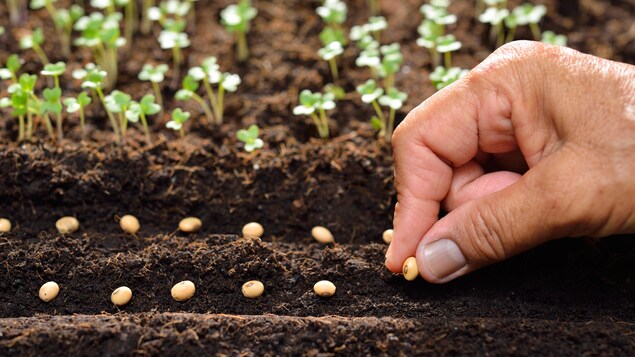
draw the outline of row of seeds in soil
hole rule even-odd
[[[196,291],[195,284],[189,280],[184,280],[174,285],[171,290],[171,297],[177,301],[186,301],[193,297]],[[258,298],[264,293],[265,287],[260,280],[250,280],[242,285],[242,293],[247,298]],[[59,219],[56,223],[56,227],[59,233],[64,234],[75,233],[79,228],[79,222],[76,217],[67,216]],[[121,286],[113,291],[111,295],[111,302],[117,306],[123,306],[129,303],[132,298],[132,290],[126,286]],[[48,281],[40,287],[39,296],[42,301],[49,302],[55,299],[60,291],[59,285],[54,281]],[[131,215],[125,215],[120,220],[120,226],[124,232],[135,235],[140,229],[139,219]],[[315,283],[313,290],[318,296],[329,297],[335,294],[336,288],[335,284],[327,280],[322,280]],[[316,226],[311,231],[312,237],[318,242],[324,244],[334,243],[334,236],[326,227]],[[186,217],[179,222],[179,229],[185,233],[194,233],[202,227],[202,221],[195,217]],[[260,239],[264,233],[264,227],[257,222],[250,222],[243,226],[242,231],[243,236]],[[411,257],[404,262],[403,269],[403,276],[410,281],[414,280],[419,274],[415,258]],[[0,218],[0,233],[11,231],[11,222],[5,218]],[[387,244],[392,241],[393,232],[390,228],[383,233],[382,238]]]

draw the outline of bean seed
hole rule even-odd
[[[6,233],[11,231],[11,221],[5,218],[0,218],[0,233]]]
[[[182,281],[173,286],[171,290],[171,294],[173,298],[177,301],[185,301],[190,299],[194,295],[195,291],[195,286],[193,282],[186,280],[187,281]]]
[[[383,241],[387,244],[389,244],[392,242],[393,238],[393,229],[388,229],[383,232],[382,237]]]
[[[193,217],[189,217],[181,220],[179,224],[179,229],[184,232],[187,233],[193,233],[199,230],[202,226],[202,222],[199,218]]]
[[[256,298],[262,295],[264,291],[264,286],[262,282],[256,280],[252,280],[247,282],[242,286],[242,292],[245,297],[250,298]]]
[[[60,234],[65,234],[72,233],[78,230],[79,228],[79,222],[75,217],[67,216],[61,218],[57,220],[56,225],[55,223],[56,228]]]
[[[132,297],[132,293],[131,289],[125,286],[122,286],[113,291],[111,295],[111,302],[117,306],[123,306],[127,304],[131,299]]]
[[[411,257],[407,258],[403,265],[402,272],[406,280],[411,281],[415,280],[419,274],[416,259],[415,257]]]
[[[140,227],[140,224],[137,218],[131,215],[126,215],[120,218],[120,227],[127,233],[131,234],[135,234],[139,231]]]
[[[324,297],[329,297],[335,294],[336,288],[336,286],[331,282],[327,280],[323,280],[318,282],[314,285],[314,292],[318,295]]]
[[[250,222],[243,226],[242,231],[243,236],[246,237],[258,237],[258,238],[262,237],[263,233],[264,233],[264,229],[262,225],[256,222]]]
[[[325,244],[332,243],[334,242],[334,238],[331,232],[326,228],[322,226],[316,226],[312,228],[311,233],[313,237],[317,242]]]
[[[39,291],[39,296],[41,300],[45,302],[49,302],[53,300],[57,297],[58,294],[60,289],[57,283],[52,281],[50,281],[42,285]]]

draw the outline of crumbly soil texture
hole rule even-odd
[[[251,57],[245,64],[234,61],[233,37],[219,25],[219,11],[231,1],[197,1],[195,18],[187,24],[193,45],[185,51],[184,71],[208,55],[217,55],[222,70],[240,74],[243,81],[237,92],[228,94],[225,124],[209,126],[196,106],[173,101],[172,71],[163,90],[165,112],[151,119],[153,133],[151,142],[133,127],[122,146],[116,143],[99,106],[89,107],[86,132],[82,133],[75,118],[65,121],[65,140],[54,144],[40,128],[35,142],[16,144],[17,124],[5,110],[0,123],[0,216],[12,220],[13,230],[0,236],[0,355],[197,355],[201,354],[330,355],[510,354],[521,355],[635,355],[635,240],[627,235],[600,240],[562,239],[443,286],[429,284],[420,279],[410,283],[383,268],[385,246],[380,234],[391,225],[395,197],[390,146],[376,139],[368,120],[373,113],[352,93],[370,74],[353,66],[357,51],[349,45],[340,64],[340,85],[349,93],[330,117],[331,141],[320,141],[310,121],[290,114],[301,88],[318,90],[331,81],[329,69],[316,55],[322,23],[315,13],[318,1],[291,0],[253,1],[259,11],[249,35]],[[629,0],[540,1],[550,9],[541,29],[567,34],[571,48],[627,63],[635,63],[635,3]],[[428,53],[415,44],[421,0],[380,1],[390,27],[382,36],[382,43],[400,42],[405,64],[395,83],[410,95],[397,120],[434,92],[427,78],[431,69]],[[451,30],[464,45],[452,61],[463,68],[472,68],[493,51],[488,28],[474,21],[473,2],[454,1],[450,9],[460,20]],[[170,62],[170,56],[156,44],[157,27],[152,34],[135,36],[134,51],[124,51],[117,87],[137,97],[150,92],[150,86],[135,79],[144,62]],[[258,124],[266,147],[253,154],[243,153],[234,133],[252,123]],[[163,128],[171,111],[180,105],[194,113],[184,140]],[[9,35],[40,26],[49,34],[56,33],[47,14],[32,11],[21,27],[6,26]],[[171,286],[184,279],[196,283],[196,294],[188,302],[175,302],[170,295]],[[363,23],[369,15],[365,0],[350,0],[347,27]],[[63,236],[54,231],[55,220],[66,215],[79,218],[80,231]],[[240,291],[243,283],[254,278],[265,283],[264,296],[246,300]],[[133,289],[133,299],[120,309],[110,302],[110,293],[122,284]],[[47,304],[37,298],[40,285],[51,280],[61,285],[59,297]],[[136,215],[142,228],[135,236],[122,233],[117,220],[126,213]],[[310,228],[324,225],[334,233],[336,244],[322,245],[311,240]],[[197,216],[204,222],[201,231],[188,235],[177,231],[180,218]],[[250,221],[258,221],[266,228],[262,239],[240,237],[241,226]],[[338,286],[335,295],[326,299],[313,294],[313,284],[326,278]],[[0,36],[0,63],[19,48],[10,35]],[[91,60],[89,53],[78,49],[67,62],[71,71]],[[26,71],[35,72],[42,68],[33,53],[22,51]],[[67,73],[61,81],[65,93],[75,93],[79,86]],[[53,61],[59,59],[54,35],[43,46]],[[0,4],[0,24],[9,24],[6,4]],[[531,38],[530,31],[520,30],[517,38]],[[6,95],[6,84],[0,84],[0,96]]]

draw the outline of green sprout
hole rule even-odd
[[[18,83],[17,73],[20,69],[24,61],[16,54],[11,54],[7,59],[6,63],[6,67],[0,69],[0,79],[5,80],[11,79],[14,83]]]
[[[181,137],[185,137],[185,132],[183,126],[185,122],[187,122],[190,117],[190,113],[186,111],[182,111],[180,107],[173,110],[173,111],[171,116],[172,120],[166,123],[166,128],[173,129],[171,130],[179,131]]]
[[[125,115],[128,121],[135,123],[141,120],[145,135],[148,141],[150,141],[150,135],[149,128],[147,122],[147,116],[153,115],[159,113],[161,110],[161,106],[155,102],[155,96],[148,94],[143,97],[139,102],[133,101],[131,102],[127,111]]]
[[[566,35],[556,34],[552,31],[546,31],[542,33],[542,37],[541,42],[553,45],[562,46],[564,47],[567,46],[567,39]]]
[[[103,92],[104,82],[108,74],[98,66],[92,63],[88,63],[83,69],[74,70],[72,74],[74,78],[83,80],[81,86],[82,88],[94,90],[101,102],[106,112],[112,127],[113,127],[113,131],[118,142],[122,139],[120,134],[119,127],[113,113],[109,109]]]
[[[130,44],[132,41],[132,36],[138,25],[136,20],[138,16],[136,2],[135,0],[91,0],[91,6],[95,8],[105,10],[107,14],[112,14],[116,11],[116,7],[120,7],[124,8],[124,27],[126,43]]]
[[[451,53],[460,49],[462,46],[461,42],[457,41],[454,35],[449,35],[441,36],[437,38],[436,49],[439,53],[444,54],[444,63],[446,67],[451,67]]]
[[[61,141],[63,137],[62,122],[63,122],[62,115],[61,88],[60,89],[59,78],[66,70],[66,64],[63,62],[58,62],[54,64],[47,64],[40,73],[45,76],[53,76],[55,85],[54,89],[47,88],[44,90],[43,95],[45,100],[40,109],[45,113],[51,113],[56,115],[56,120],[58,139]]]
[[[378,68],[379,76],[384,79],[384,87],[387,91],[394,86],[394,79],[395,75],[400,69],[403,62],[403,56],[401,52],[399,43],[393,43],[393,44],[381,46],[380,51],[382,55],[382,59],[381,63]]]
[[[165,74],[169,67],[165,64],[161,64],[154,66],[151,64],[144,64],[141,72],[139,73],[138,78],[143,81],[151,81],[153,89],[157,102],[162,109],[163,103],[161,91],[159,84],[165,80]]]
[[[361,95],[361,99],[364,103],[372,105],[377,115],[370,119],[372,124],[373,122],[373,126],[381,128],[384,127],[385,118],[377,100],[384,94],[384,90],[380,87],[378,87],[375,80],[369,79],[363,84],[356,87],[357,92]]]
[[[196,82],[201,81],[203,84],[209,98],[210,103],[214,111],[215,121],[218,125],[223,122],[224,112],[224,96],[225,92],[235,92],[241,82],[240,77],[236,74],[224,73],[220,72],[220,68],[215,57],[211,56],[203,60],[200,67],[192,67],[188,72],[188,76],[192,77]],[[212,85],[218,84],[218,93],[215,93]]]
[[[535,5],[528,3],[522,5],[515,8],[512,12],[513,17],[516,19],[518,25],[522,26],[529,25],[533,36],[535,41],[539,41],[541,38],[541,31],[539,25],[539,23],[544,16],[547,12],[547,8],[543,5]]]
[[[251,152],[264,146],[263,140],[259,138],[259,128],[256,124],[252,124],[246,129],[242,129],[238,130],[236,136],[238,140],[244,143],[244,150],[247,152]]]
[[[335,97],[333,93],[325,93],[323,94],[318,92],[314,93],[307,89],[305,89],[300,93],[299,98],[300,105],[296,106],[293,110],[293,115],[306,115],[311,117],[318,130],[320,137],[324,139],[328,139],[329,135],[328,118],[325,111],[334,109],[336,105],[334,101]]]
[[[342,0],[324,0],[323,5],[316,9],[317,13],[327,25],[323,31],[322,31],[319,36],[324,46],[334,41],[341,42],[342,46],[346,44],[346,38],[341,25],[345,22],[347,15],[347,6]]]
[[[498,48],[499,47],[504,44],[505,39],[504,26],[503,27],[504,21],[510,14],[509,10],[504,8],[500,9],[496,7],[488,7],[479,17],[479,22],[490,24],[492,29],[492,36],[497,38],[496,43]]]
[[[189,47],[190,41],[186,32],[184,32],[185,26],[185,22],[169,22],[169,26],[164,27],[159,36],[158,41],[162,49],[172,49],[173,69],[173,80],[177,81],[180,76],[180,67],[183,61],[182,54],[182,48]]]
[[[121,132],[121,136],[125,137],[127,129],[127,122],[126,113],[131,103],[131,96],[128,94],[118,90],[114,90],[108,95],[104,99],[106,110],[111,113],[117,114],[119,120],[118,124]]]
[[[199,95],[196,92],[199,87],[199,82],[195,78],[190,75],[184,77],[182,84],[182,88],[175,95],[175,99],[183,101],[187,101],[192,99],[201,106],[206,116],[209,123],[214,121],[213,115],[208,105],[204,99]]]
[[[36,28],[32,33],[24,35],[20,38],[19,43],[20,49],[32,49],[36,54],[42,63],[43,64],[48,64],[49,62],[48,58],[43,50],[41,46],[43,44],[45,39],[41,28]]]
[[[339,82],[339,76],[337,64],[336,57],[342,54],[344,50],[341,43],[337,41],[333,41],[322,48],[317,52],[321,58],[329,63],[329,65],[333,79],[336,83]]]
[[[389,118],[387,123],[383,129],[379,134],[381,137],[383,133],[386,142],[390,142],[393,133],[396,110],[400,109],[405,101],[409,96],[405,93],[400,91],[393,87],[387,90],[386,94],[379,97],[379,102],[382,106],[386,106],[390,108]]]
[[[30,0],[30,8],[34,10],[45,8],[53,20],[60,40],[63,56],[67,58],[70,54],[70,43],[72,24],[76,20],[83,15],[83,9],[76,5],[72,6],[68,9],[58,9],[52,4],[58,0]]]
[[[118,57],[117,49],[126,43],[125,38],[121,37],[119,26],[122,16],[121,14],[116,12],[105,16],[95,11],[88,16],[84,16],[77,20],[74,26],[74,29],[81,32],[81,36],[75,39],[74,44],[81,47],[86,47],[91,50],[98,66],[106,71],[108,76],[104,83],[104,88],[112,88],[116,82],[118,73]]]
[[[239,5],[232,4],[222,10],[220,14],[222,23],[228,31],[236,34],[237,42],[237,59],[242,62],[246,60],[249,56],[249,52],[246,35],[249,30],[250,22],[257,14],[257,10],[251,6],[250,0],[240,0]]]
[[[438,65],[429,77],[436,89],[440,90],[448,86],[464,76],[469,72],[469,70],[463,69],[457,67],[447,68]]]
[[[85,115],[84,108],[92,102],[92,98],[85,92],[81,92],[76,98],[72,97],[66,98],[64,99],[63,103],[66,107],[66,111],[69,113],[79,112],[80,120],[80,128],[83,136],[85,132]]]

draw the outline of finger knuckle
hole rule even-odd
[[[488,208],[481,208],[473,211],[468,216],[468,221],[466,227],[469,240],[476,255],[487,261],[499,261],[506,258],[507,254],[504,237],[503,226],[500,218]]]

